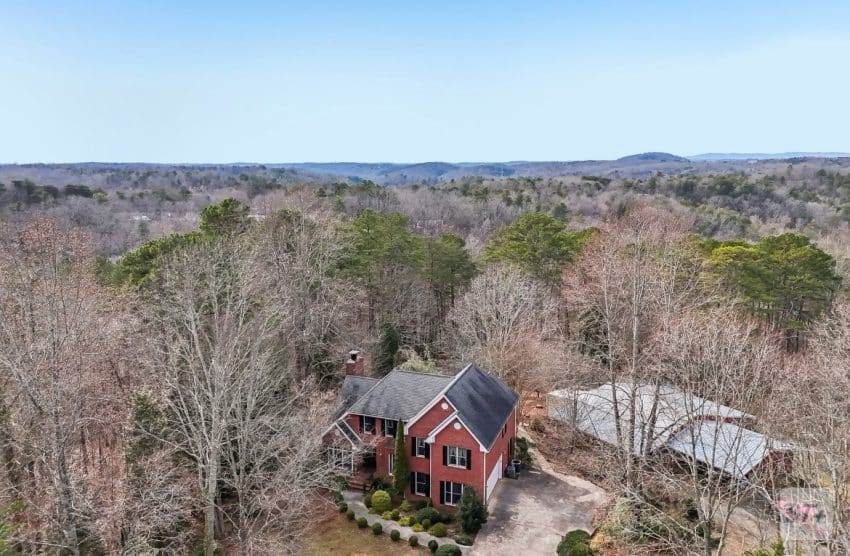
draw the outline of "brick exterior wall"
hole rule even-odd
[[[455,418],[449,425],[437,434],[432,449],[432,503],[439,511],[451,511],[454,507],[440,503],[440,481],[449,481],[474,487],[479,496],[483,499],[484,485],[484,466],[485,454],[480,449],[479,443],[465,427]],[[453,446],[469,449],[468,455],[470,459],[468,465],[469,469],[455,467],[444,464],[443,459],[444,447]],[[455,428],[455,423],[460,424],[460,429]]]
[[[411,426],[405,438],[405,448],[411,472],[427,473],[430,478],[430,497],[434,506],[441,511],[452,511],[454,507],[440,503],[440,481],[450,481],[473,486],[480,497],[484,498],[486,479],[494,468],[501,453],[503,466],[509,462],[511,443],[516,433],[515,409],[507,420],[505,434],[499,434],[486,458],[477,441],[465,427],[455,429],[456,418],[435,436],[435,442],[431,444],[429,458],[417,457],[413,452],[413,437],[425,438],[455,410],[445,399],[441,399]],[[360,433],[360,419],[358,415],[348,415],[346,421],[365,443],[375,446],[376,476],[388,479],[391,473],[388,455],[394,453],[394,438],[384,436],[382,419],[376,418],[375,434]],[[447,446],[457,446],[469,450],[469,469],[443,465],[443,449]],[[426,498],[414,494],[408,489],[408,497],[414,500]]]
[[[504,468],[510,461],[512,457],[512,442],[516,437],[516,408],[513,409],[505,424],[504,433],[500,432],[487,455],[486,462],[486,468],[484,476],[485,483],[498,462],[499,456],[502,455],[502,469],[499,470],[500,478],[504,473]],[[482,498],[484,498],[484,490],[479,491]]]

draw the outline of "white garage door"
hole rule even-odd
[[[501,477],[503,464],[502,460],[502,456],[500,455],[493,470],[492,469],[491,475],[487,478],[486,487],[485,501],[489,499],[498,481]]]

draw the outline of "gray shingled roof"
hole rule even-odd
[[[486,448],[490,447],[501,431],[503,426],[518,400],[519,395],[495,377],[471,364],[446,392],[446,397],[457,410],[463,422]]]
[[[337,405],[337,409],[332,419],[335,420],[342,416],[347,410],[371,388],[380,381],[379,379],[353,375],[347,375],[343,382],[338,396]]]
[[[399,370],[393,370],[378,382],[352,405],[348,409],[348,413],[397,420],[407,420],[414,416],[440,393],[451,381],[452,377],[442,375],[418,373]]]

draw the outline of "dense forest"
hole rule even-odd
[[[539,177],[461,177],[388,187],[370,181],[309,174],[287,168],[177,167],[79,169],[78,175],[4,166],[0,188],[0,482],[0,546],[9,553],[108,554],[190,553],[283,554],[301,551],[314,518],[329,502],[320,493],[335,486],[335,471],[322,460],[320,441],[341,377],[342,354],[353,347],[366,350],[375,377],[399,366],[424,372],[448,371],[474,360],[523,394],[623,380],[671,384],[756,415],[763,431],[793,444],[805,464],[797,474],[802,485],[846,485],[850,481],[848,361],[850,357],[850,171],[838,161],[808,159],[766,163],[728,171]],[[599,480],[617,496],[616,512],[629,513],[630,529],[610,527],[609,541],[627,553],[711,553],[727,532],[719,509],[742,500],[742,492],[695,475],[661,476],[651,460],[636,461],[625,451],[614,453]],[[655,502],[659,482],[713,501],[690,509],[690,520],[677,520]],[[835,488],[834,547],[837,553],[850,550],[850,499],[846,488]]]

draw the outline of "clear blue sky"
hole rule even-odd
[[[110,1],[0,1],[0,162],[144,161],[169,162],[416,161],[484,161],[610,158],[653,149],[686,155],[707,152],[850,151],[850,1],[559,1],[314,1],[118,0]]]

